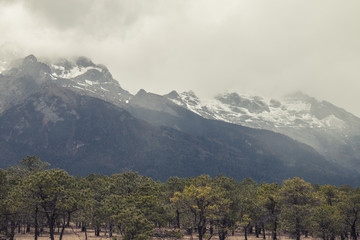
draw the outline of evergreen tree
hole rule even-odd
[[[303,233],[307,234],[309,230],[310,224],[310,218],[313,210],[313,206],[315,203],[315,199],[313,193],[313,189],[310,183],[306,182],[302,179],[295,177],[295,178],[283,181],[283,185],[280,192],[282,207],[280,216],[283,230],[284,230],[292,234],[296,237],[296,240],[300,240],[301,234]]]

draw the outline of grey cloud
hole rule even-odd
[[[65,29],[75,27],[79,24],[84,17],[88,14],[91,9],[93,2],[92,0],[78,0],[74,1],[70,0],[54,1],[50,0],[25,0],[23,2],[24,6],[30,10],[34,14],[41,18],[42,21],[48,21],[52,23],[56,28]]]
[[[151,6],[148,1],[128,0],[103,0],[99,1],[95,0],[60,0],[14,0],[13,2],[21,3],[25,9],[29,11],[39,26],[48,26],[57,31],[72,31],[77,33],[80,35],[89,35],[89,37],[105,37],[114,34],[125,33],[127,29],[137,22],[138,19],[149,13]],[[9,2],[7,0],[2,1]]]
[[[359,114],[360,110],[353,99],[358,99],[360,51],[360,16],[358,12],[360,1],[356,0],[341,1],[333,0],[301,1],[295,0],[229,0],[225,2],[218,0],[199,0],[195,1],[179,0],[56,0],[0,0],[3,7],[0,12],[18,4],[12,11],[24,15],[16,18],[9,14],[0,18],[10,23],[0,22],[1,41],[15,41],[35,54],[64,56],[71,55],[87,55],[97,62],[108,65],[110,70],[124,88],[134,92],[141,88],[158,93],[165,93],[175,89],[182,91],[191,89],[202,95],[211,95],[225,90],[251,91],[262,94],[275,95],[285,94],[297,90],[302,90],[316,97],[329,100]]]

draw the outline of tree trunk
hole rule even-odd
[[[277,240],[277,217],[274,222],[273,228],[272,231],[272,238],[273,240]]]
[[[244,239],[247,240],[248,240],[248,235],[247,237],[248,231],[248,227],[244,227]]]
[[[301,235],[300,222],[300,221],[297,217],[296,220],[296,224],[295,228],[296,240],[300,240]]]
[[[63,213],[63,219],[62,226],[59,238],[59,240],[62,240],[63,235],[65,228],[67,225],[67,223],[65,221],[65,216],[66,218],[65,213]]]
[[[192,227],[188,227],[190,228],[186,228],[188,229],[186,230],[188,235],[190,235],[190,240],[193,240],[193,228]]]
[[[65,227],[65,223],[62,227],[59,238],[59,240],[63,240],[62,239],[64,233]]]
[[[351,236],[352,240],[357,240],[356,225],[356,221],[354,221],[351,227]]]
[[[198,220],[196,227],[197,227],[198,234],[199,240],[202,240],[204,235],[206,231],[206,225],[207,221],[203,211],[200,211]],[[195,219],[196,219],[197,215],[196,213],[195,215]]]
[[[227,236],[227,233],[229,233],[225,230],[219,230],[218,236],[219,234],[219,240],[225,240]]]
[[[71,217],[71,213],[69,210],[67,220],[66,227],[69,227],[70,225]]]
[[[113,234],[113,224],[110,224],[109,229],[109,237],[112,238]]]
[[[180,213],[178,209],[176,211],[176,228],[180,229]]]
[[[84,228],[85,236],[85,240],[88,240],[87,232],[86,225]]]
[[[212,221],[210,221],[210,226],[209,230],[210,236],[209,234],[208,240],[209,240],[213,237],[215,233],[214,228],[214,222]],[[205,228],[206,230],[206,225]]]
[[[327,240],[326,236],[325,231],[322,231],[322,238],[323,240]]]
[[[15,230],[16,226],[15,221],[11,220],[10,231],[9,240],[14,240],[15,232]]]
[[[54,226],[50,227],[49,226],[50,239],[53,240],[54,240],[54,234],[55,230],[54,232]]]
[[[55,228],[55,217],[53,216],[51,216],[49,221],[49,225],[50,239],[53,240],[54,240]]]
[[[260,229],[259,229],[258,225],[255,225],[255,232],[256,238],[259,238],[259,233]]]
[[[205,221],[207,220],[203,219],[205,220],[202,220],[198,226],[198,230],[199,240],[202,240],[204,235],[206,231],[206,225]]]
[[[266,239],[265,224],[263,222],[262,226],[263,238],[264,239]]]
[[[34,240],[37,240],[39,235],[38,224],[38,206],[36,206],[35,209],[34,224]]]
[[[100,236],[100,227],[96,227],[95,230],[95,236]]]

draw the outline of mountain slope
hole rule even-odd
[[[342,165],[350,169],[354,169],[360,172],[360,119],[342,109],[337,107],[326,101],[319,101],[304,94],[298,93],[288,96],[281,101],[263,98],[258,96],[240,95],[236,93],[227,93],[216,96],[214,99],[201,100],[192,92],[186,92],[179,94],[173,92],[164,96],[178,105],[190,110],[208,119],[214,119],[259,129],[266,129],[284,134],[313,147],[319,152],[332,161]]]
[[[251,161],[247,163],[250,170],[253,163],[252,171],[257,171],[258,175],[266,176],[263,180],[268,179],[271,174],[283,179],[292,176],[300,176],[313,181],[317,181],[321,178],[326,178],[331,181],[330,176],[352,174],[356,175],[352,170],[345,171],[342,167],[327,160],[313,149],[307,145],[303,144],[283,135],[264,130],[249,128],[214,120],[205,119],[194,113],[175,104],[164,97],[141,90],[130,100],[127,110],[136,117],[152,123],[159,126],[164,126],[171,127],[192,135],[209,139],[218,142],[224,143],[234,149],[238,150],[244,155],[250,157]]]
[[[96,65],[86,58],[79,58],[74,61],[61,60],[57,63],[46,63],[39,61],[32,55],[15,63],[1,75],[0,102],[3,107],[0,114],[0,165],[5,168],[28,154],[37,155],[54,166],[63,168],[74,174],[102,173],[107,174],[129,170],[133,170],[154,178],[164,180],[173,175],[185,177],[207,174],[213,175],[222,174],[241,180],[245,177],[251,177],[260,182],[264,181],[273,182],[296,176],[302,177],[311,182],[337,184],[348,183],[353,184],[359,182],[355,173],[327,160],[312,148],[280,134],[269,131],[249,128],[221,121],[205,119],[168,99],[170,95],[165,97],[141,91],[134,96],[121,88],[104,66]],[[6,91],[6,87],[10,87],[10,91]],[[177,93],[171,93],[176,97]]]
[[[171,129],[155,127],[145,122],[138,120],[122,109],[98,99],[86,96],[81,96],[73,92],[48,83],[39,92],[32,95],[23,103],[13,107],[3,113],[0,119],[1,126],[0,131],[1,142],[0,149],[5,149],[8,154],[2,162],[2,168],[27,154],[34,154],[49,162],[55,167],[61,167],[75,174],[103,173],[108,174],[129,170],[134,170],[146,175],[163,180],[172,175],[187,176],[193,176],[203,173],[215,174],[222,173],[218,168],[230,169],[229,165],[225,162],[220,161],[220,155],[227,151],[225,146],[206,140],[193,137]],[[212,151],[210,145],[216,145],[221,151]],[[212,163],[212,169],[201,162]]]
[[[294,162],[287,162],[285,158],[291,156],[286,153],[281,157],[273,146],[263,144],[267,141],[256,137],[250,129],[220,122],[203,119],[195,115],[201,121],[205,120],[206,126],[201,131],[209,127],[214,129],[207,133],[192,134],[165,127],[157,127],[136,118],[123,109],[99,99],[81,95],[58,86],[52,82],[45,82],[41,86],[39,91],[31,95],[21,103],[6,110],[0,117],[0,143],[1,167],[6,167],[28,154],[38,155],[44,160],[48,161],[55,167],[63,168],[73,174],[83,174],[96,173],[109,174],[129,170],[138,171],[142,174],[158,179],[164,180],[173,175],[184,177],[195,176],[201,174],[209,174],[213,176],[220,174],[231,176],[239,180],[245,177],[251,177],[258,181],[280,181],[285,178],[296,176],[300,176],[312,182],[337,184],[353,182],[353,177],[342,177],[344,173],[335,166],[327,165],[325,159],[305,145],[301,146],[285,137],[279,134],[275,134],[286,146],[287,151],[295,155]],[[275,133],[266,132],[272,140]],[[263,137],[264,131],[254,130]],[[308,163],[306,159],[313,160]],[[220,129],[218,124],[223,125]],[[300,158],[304,160],[299,162]]]

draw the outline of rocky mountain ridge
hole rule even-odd
[[[50,77],[60,85],[60,86],[74,90],[79,92],[85,94],[103,99],[117,105],[122,105],[126,103],[132,95],[127,91],[122,88],[119,84],[119,82],[114,79],[108,69],[103,65],[96,65],[89,59],[84,57],[80,57],[72,62],[66,59],[62,59],[50,65],[51,71]]]
[[[26,83],[34,80],[38,83],[50,80],[56,82],[56,84],[62,87],[67,88],[82,94],[96,97],[120,106],[126,103],[132,96],[130,93],[122,88],[117,80],[113,79],[112,75],[106,67],[102,65],[96,65],[89,59],[85,57],[79,57],[72,60],[63,59],[59,59],[53,62],[49,60],[38,60],[34,55],[30,55],[24,58],[10,62],[4,62],[2,69],[2,74],[5,80],[3,80],[1,84],[5,87],[0,87],[0,92],[3,91],[0,95],[0,102],[5,102],[1,100],[2,95],[8,99],[8,95],[15,93],[7,92],[6,89],[12,89],[17,87],[13,86],[20,83],[26,85]],[[28,90],[22,91],[17,89],[18,93],[14,95],[22,95],[25,97],[28,96]],[[21,80],[17,82],[14,82],[6,80],[7,76],[15,77]],[[4,105],[0,110],[0,112],[7,108]]]
[[[68,170],[86,174],[98,169],[103,173],[110,174],[118,171],[135,170],[158,179],[165,179],[171,175],[190,176],[206,173],[213,175],[223,174],[240,179],[244,177],[252,177],[258,181],[280,181],[285,178],[299,176],[313,182],[323,183],[330,182],[335,184],[357,182],[357,174],[350,168],[346,169],[335,161],[329,161],[310,147],[283,135],[268,131],[263,126],[256,129],[240,126],[245,124],[230,121],[229,119],[239,119],[245,123],[264,124],[264,119],[277,108],[278,119],[286,113],[294,113],[295,117],[289,115],[282,125],[277,122],[276,129],[289,129],[290,133],[298,134],[299,127],[308,126],[317,129],[326,124],[333,126],[336,121],[348,114],[339,110],[334,119],[308,121],[308,112],[312,110],[321,116],[327,114],[326,106],[331,109],[332,105],[323,104],[318,106],[319,112],[312,106],[299,102],[291,106],[275,100],[266,101],[259,97],[246,98],[236,94],[220,95],[214,100],[219,105],[206,105],[191,92],[180,94],[175,92],[162,96],[141,90],[134,96],[122,88],[105,66],[95,64],[89,59],[82,57],[70,61],[63,59],[54,62],[41,60],[31,55],[12,64],[0,74],[0,121],[2,128],[0,132],[0,151],[11,159],[18,159],[21,154],[35,154],[46,159],[53,159],[55,166],[60,166],[66,169],[67,164],[73,165],[74,169]],[[275,122],[267,121],[268,126],[273,126]],[[117,124],[130,126],[123,128]],[[356,128],[357,119],[353,120]],[[301,123],[295,129],[296,123]],[[92,162],[87,166],[86,161]]]
[[[299,92],[288,96],[281,100],[270,99],[258,96],[242,95],[235,93],[226,93],[218,95],[212,99],[201,100],[191,91],[178,94],[174,91],[164,96],[176,104],[192,111],[206,118],[223,121],[259,129],[265,129],[281,133],[289,136],[299,141],[310,145],[333,161],[343,164],[349,168],[354,168],[360,172],[360,119],[352,114],[326,101],[319,101],[311,97]]]
[[[355,173],[329,162],[309,146],[297,142],[283,135],[267,131],[248,128],[219,121],[208,120],[179,107],[177,120],[183,131],[168,127],[163,124],[153,125],[151,121],[144,121],[140,118],[131,114],[126,110],[105,101],[75,92],[57,85],[50,80],[41,84],[41,89],[28,97],[25,101],[6,110],[0,116],[0,167],[6,167],[27,154],[35,155],[50,162],[53,167],[60,167],[75,175],[79,174],[86,175],[92,173],[111,174],[131,170],[156,179],[165,180],[171,176],[189,177],[204,174],[215,176],[219,174],[230,176],[238,180],[249,176],[259,182],[280,182],[284,179],[298,175],[311,182],[324,184],[329,183],[334,184],[355,183],[360,182]],[[147,109],[149,114],[164,117],[158,111]],[[192,134],[189,122],[200,128]],[[147,97],[148,101],[152,99],[152,95]],[[132,107],[139,110],[139,105]]]

